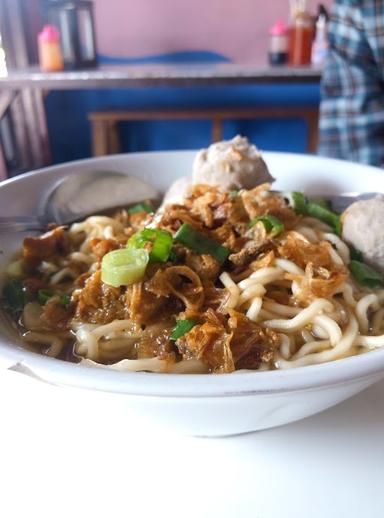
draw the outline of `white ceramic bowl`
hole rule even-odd
[[[242,433],[271,427],[294,421],[319,412],[346,399],[384,377],[384,349],[320,365],[280,371],[239,373],[219,375],[177,375],[145,373],[125,373],[81,366],[42,356],[23,349],[4,324],[0,324],[0,368],[13,370],[52,384],[88,390],[89,397],[98,397],[101,411],[112,406],[117,410],[116,419],[128,418],[131,424],[143,420],[188,434],[207,436],[218,436]],[[0,215],[17,216],[36,213],[39,199],[51,184],[66,174],[79,174],[88,170],[110,170],[121,171],[142,178],[164,191],[175,178],[190,173],[194,153],[188,152],[143,153],[114,156],[75,162],[43,169],[2,183],[0,187]],[[274,188],[284,190],[301,190],[311,193],[334,193],[346,191],[384,191],[384,173],[378,169],[346,162],[308,156],[265,152],[265,158],[276,181]],[[5,264],[10,255],[20,246],[23,235],[19,233],[11,235],[0,235],[1,264]],[[71,396],[76,397],[76,389]]]

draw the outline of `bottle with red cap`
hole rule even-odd
[[[291,0],[292,12],[292,25],[290,33],[289,64],[295,66],[307,65],[311,63],[311,58],[312,44],[315,34],[314,19],[307,9],[307,0]]]
[[[38,36],[38,43],[40,67],[42,71],[50,72],[63,70],[64,66],[60,43],[60,35],[58,29],[52,25],[45,25]]]
[[[286,24],[283,21],[279,20],[270,28],[269,34],[270,32],[269,54],[268,52],[269,60],[270,65],[283,65],[288,62],[289,48],[289,30]]]

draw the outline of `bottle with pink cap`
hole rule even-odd
[[[289,41],[289,28],[283,21],[279,20],[269,29],[270,36],[269,51],[268,55],[269,57],[269,61],[271,65],[282,65],[288,63]]]
[[[64,66],[60,43],[60,35],[58,29],[52,25],[45,25],[40,33],[39,32],[38,38],[39,58],[41,71],[50,72],[63,70]]]

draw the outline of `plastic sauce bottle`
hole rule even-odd
[[[288,63],[289,41],[289,30],[285,23],[279,20],[271,27],[269,33],[270,33],[269,54],[268,52],[269,62],[272,65],[282,65]]]
[[[319,66],[323,65],[327,55],[328,51],[327,23],[327,19],[324,14],[320,14],[316,23],[316,35],[312,47],[312,56],[311,60],[312,64]]]
[[[60,37],[59,32],[55,26],[51,25],[46,25],[38,36],[38,43],[40,67],[42,71],[49,72],[58,71],[63,70],[64,67],[62,54],[60,44]]]
[[[304,12],[299,12],[295,15],[293,26],[291,30],[289,56],[289,63],[295,66],[306,65],[311,63],[312,44],[314,36],[314,28],[313,19],[307,12],[303,11]]]

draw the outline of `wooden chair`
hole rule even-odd
[[[228,108],[220,109],[216,108],[198,109],[162,109],[140,110],[120,110],[93,112],[88,115],[92,129],[93,156],[99,156],[121,152],[121,148],[118,129],[118,124],[122,122],[133,121],[178,120],[210,120],[212,124],[212,142],[222,140],[223,122],[229,120],[267,118],[301,118],[305,120],[308,128],[307,151],[311,153],[316,152],[318,133],[318,107],[301,107],[248,108]]]

